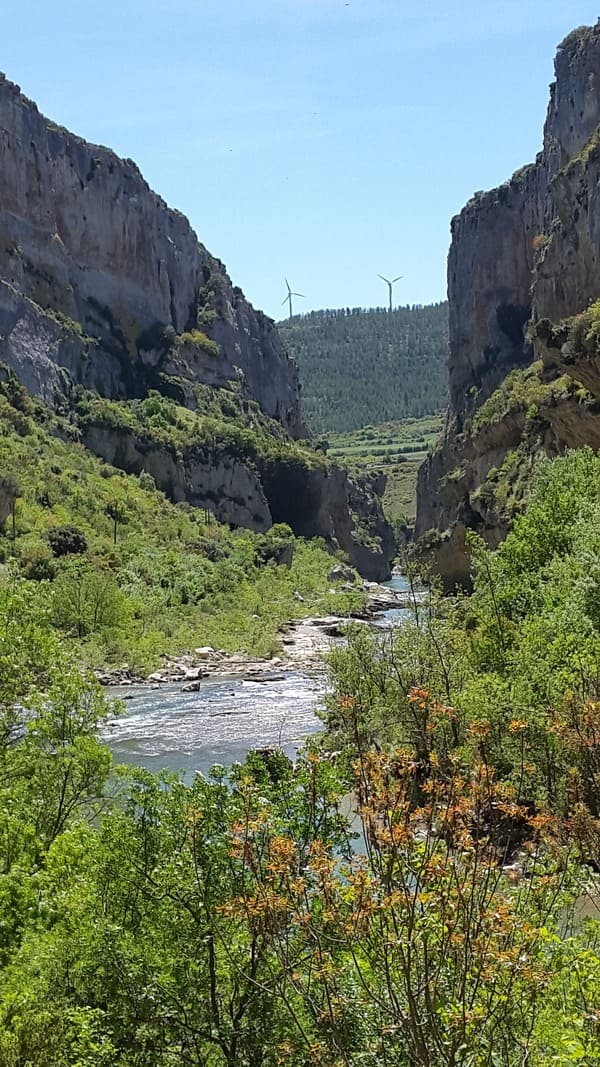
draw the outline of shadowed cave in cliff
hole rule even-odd
[[[496,310],[496,315],[498,326],[501,332],[504,333],[516,348],[524,343],[525,328],[531,314],[531,307],[517,305],[510,303],[501,303]]]
[[[307,474],[307,469],[292,462],[281,462],[271,465],[263,472],[262,481],[263,489],[274,523],[287,523],[297,536],[311,537],[323,532],[317,529],[318,524],[316,520],[322,502],[320,489]]]

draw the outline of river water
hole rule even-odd
[[[117,762],[134,764],[155,772],[164,769],[181,772],[189,781],[196,772],[206,773],[216,763],[228,766],[243,759],[251,748],[280,746],[289,757],[294,755],[306,737],[320,729],[321,722],[316,713],[324,695],[324,680],[294,671],[261,681],[246,681],[239,679],[206,680],[198,692],[182,692],[180,685],[164,685],[158,690],[143,686],[111,691],[113,695],[126,699],[125,713],[106,724],[104,736]],[[392,609],[384,615],[378,624],[387,627],[398,625],[411,613],[402,609]],[[396,575],[386,586],[401,591],[407,590],[406,579]]]

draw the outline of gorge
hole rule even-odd
[[[380,509],[381,459],[414,469],[440,428],[441,415],[418,426],[366,425],[362,401],[343,413],[364,428],[330,441],[306,438],[296,378],[271,322],[251,307],[186,223],[149,190],[135,166],[52,125],[10,82],[0,87],[0,1067],[569,1067],[600,1064],[600,443],[600,303],[596,286],[600,26],[573,32],[560,48],[543,155],[494,194],[478,194],[455,223],[450,265],[451,406],[444,436],[420,473],[419,531],[449,590],[472,583],[471,595],[444,595],[439,583],[394,575],[385,591],[356,575],[386,575],[394,544]],[[197,87],[210,65],[207,8],[223,11],[219,86],[231,71],[231,45],[239,35],[249,90],[257,80],[256,6],[232,19],[230,5],[188,5],[180,25],[170,4],[139,9],[160,39],[160,63],[149,62],[138,13],[128,47],[106,6],[96,12],[108,35],[101,80],[86,74],[86,88],[105,93],[111,56],[125,54],[144,93],[149,75],[163,100],[184,67],[183,33],[192,40],[190,76]],[[365,366],[378,367],[383,397],[397,357],[389,335],[401,319],[442,320],[441,307],[409,314],[335,312],[340,374],[363,385]],[[339,80],[352,114],[350,150],[361,143],[362,93],[387,54],[404,73],[386,4],[368,6],[378,47],[348,51],[353,78]],[[91,8],[64,26],[54,4],[42,46],[55,77],[62,32],[74,57]],[[308,29],[334,28],[341,53],[357,5],[304,4]],[[466,6],[468,100],[482,88],[471,62],[474,13],[492,20],[487,44],[506,39],[506,12]],[[464,9],[439,3],[440,54],[462,64],[455,36]],[[347,364],[348,320],[361,329],[375,320],[382,347]],[[325,49],[309,51],[311,92],[331,66],[330,34],[320,33]],[[220,98],[196,95],[193,114],[203,139],[211,113],[228,118]],[[273,7],[259,27],[272,52],[290,59]],[[510,24],[510,39],[529,59],[532,35]],[[289,85],[277,104],[296,139]],[[319,385],[313,411],[326,413],[333,392]],[[423,404],[436,389],[419,362]],[[424,68],[425,42],[412,36],[415,65]],[[363,155],[372,167],[373,124],[368,122]],[[431,11],[409,12],[421,19],[431,48]],[[351,269],[361,266],[353,218]],[[394,117],[407,110],[399,93],[389,98]],[[268,110],[263,129],[271,139],[276,109]],[[388,145],[398,135],[383,108]],[[366,473],[351,475],[331,451]],[[156,142],[157,115],[144,108]],[[246,198],[262,224],[260,199]]]

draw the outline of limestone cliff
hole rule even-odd
[[[177,335],[205,336],[215,344],[208,384],[238,379],[267,415],[280,421],[292,436],[303,436],[296,367],[285,354],[272,321],[252,308],[226,274],[224,267],[200,243],[185,216],[171,209],[148,187],[136,165],[104,148],[89,144],[46,119],[15,85],[0,76],[0,280],[1,358],[20,371],[24,364],[37,364],[41,332],[47,328],[34,309],[51,310],[65,327],[76,324],[82,336],[96,342],[77,351],[67,328],[63,340],[56,329],[49,349],[44,349],[45,367],[43,389],[47,400],[54,390],[63,391],[68,379],[112,397],[140,395],[160,372],[205,382],[205,366],[176,358],[174,340]]]
[[[305,437],[296,366],[286,355],[272,320],[253,308],[231,282],[222,264],[200,244],[186,217],[168,207],[147,185],[134,162],[85,141],[47,120],[16,86],[0,75],[0,361],[34,394],[73,423],[71,432],[105,460],[130,472],[148,471],[171,498],[211,509],[220,521],[264,531],[275,522],[287,522],[298,535],[323,537],[334,550],[342,550],[367,578],[388,578],[395,543],[371,482],[352,482],[347,473],[293,440]],[[190,418],[179,421],[177,441],[166,432],[153,437],[146,424],[136,422],[135,409],[158,393],[179,405]],[[81,405],[94,407],[95,397],[105,398],[104,417],[80,419]],[[185,439],[186,427],[196,438],[196,445]]]
[[[259,455],[215,441],[191,443],[182,450],[138,432],[114,426],[97,419],[90,419],[84,427],[82,439],[86,447],[112,465],[133,474],[150,473],[159,489],[176,502],[188,501],[192,506],[210,509],[220,522],[264,532],[275,523],[287,523],[298,537],[320,537],[331,547],[341,550],[366,579],[382,580],[390,576],[390,564],[395,548],[392,530],[382,514],[380,495],[385,487],[373,477],[354,481],[346,471],[322,457],[303,450],[284,449],[279,455]]]
[[[559,47],[544,134],[544,146],[535,163],[522,169],[496,191],[476,194],[452,224],[452,240],[448,263],[450,404],[444,438],[420,471],[416,535],[431,550],[447,586],[469,583],[469,563],[465,530],[476,529],[493,547],[505,536],[520,499],[523,477],[537,453],[553,454],[588,443],[598,447],[600,376],[572,355],[562,354],[559,332],[551,325],[583,312],[600,294],[600,24],[574,31]],[[539,329],[541,319],[551,324]]]

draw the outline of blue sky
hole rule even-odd
[[[475,190],[495,186],[539,151],[556,44],[575,26],[597,21],[599,5],[577,0],[409,0],[57,0],[3,0],[1,69],[54,120],[137,161],[150,184],[173,206],[187,214],[201,239],[255,304],[277,318],[283,316],[284,274],[305,297],[296,308],[384,305],[386,292],[377,274],[406,276],[394,290],[397,303],[425,303],[444,298],[449,221]]]

